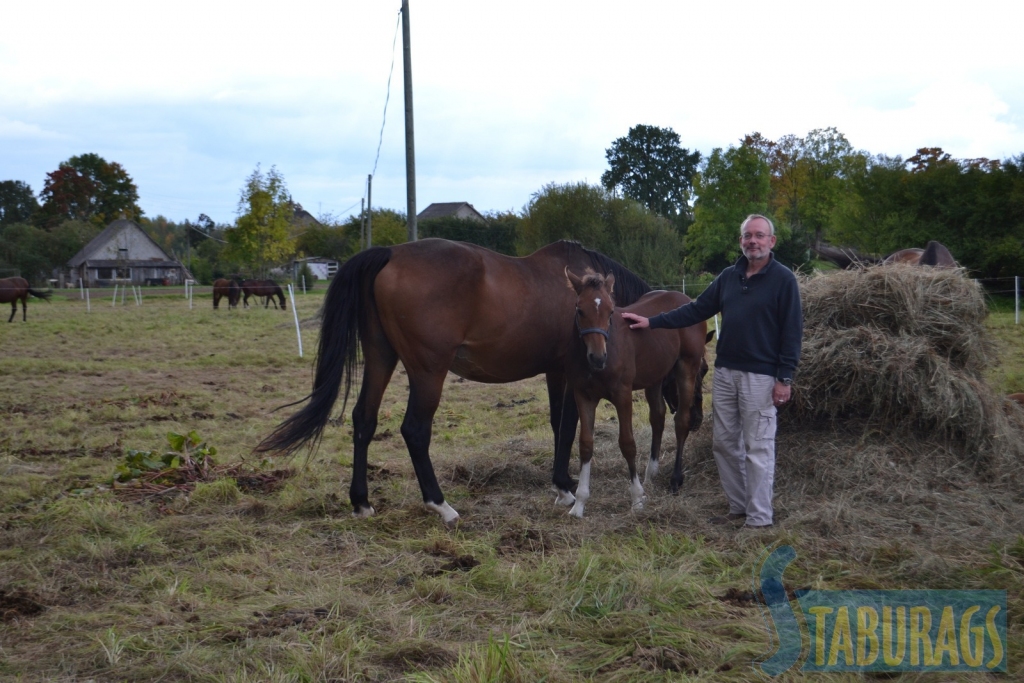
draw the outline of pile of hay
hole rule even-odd
[[[984,327],[987,309],[981,287],[958,270],[899,266],[883,266],[865,269],[817,274],[800,282],[805,318],[803,346],[791,410],[783,411],[782,420],[797,428],[828,422],[863,421],[872,428],[895,434],[945,438],[961,444],[965,455],[981,471],[1023,456],[1022,414],[989,388],[982,375],[994,355]]]

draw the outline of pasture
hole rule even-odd
[[[451,531],[424,507],[399,429],[408,393],[400,367],[388,389],[369,456],[369,492],[378,516],[354,520],[348,501],[352,445],[349,417],[336,413],[316,454],[285,459],[253,457],[251,449],[295,408],[271,411],[308,393],[322,290],[296,298],[306,357],[298,358],[292,310],[213,310],[210,296],[197,296],[193,311],[180,296],[147,297],[141,307],[93,299],[91,314],[78,298],[31,301],[27,321],[0,325],[0,677],[5,680],[320,681],[546,681],[753,680],[751,660],[770,651],[765,621],[751,591],[752,572],[765,548],[780,542],[794,546],[798,557],[784,575],[789,588],[994,588],[1007,590],[1009,671],[1020,676],[1024,609],[1024,498],[1013,482],[976,476],[968,467],[929,465],[948,460],[942,439],[890,440],[885,433],[829,427],[812,440],[780,426],[775,529],[753,532],[710,526],[705,519],[725,510],[710,449],[710,420],[686,442],[686,480],[678,497],[669,492],[671,429],[666,434],[660,475],[642,512],[631,512],[612,406],[599,406],[591,494],[585,519],[571,518],[550,492],[552,445],[543,377],[504,385],[475,384],[450,375],[435,419],[432,455],[440,484],[463,520]],[[146,473],[111,484],[128,451],[171,451],[165,434],[194,432],[217,452],[210,464],[183,472],[173,485],[146,484]],[[1003,393],[1024,390],[1024,332],[1010,313],[994,313],[987,322],[1002,362],[989,369],[989,383]],[[638,449],[642,453],[651,439],[642,394],[634,402]],[[859,680],[858,676],[788,673],[784,680]],[[947,676],[948,680],[988,680],[980,673]]]

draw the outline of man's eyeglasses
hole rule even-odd
[[[754,238],[758,240],[763,240],[769,238],[771,235],[767,233],[762,233],[745,233],[742,235],[742,239],[747,240]]]

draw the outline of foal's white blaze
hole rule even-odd
[[[593,301],[595,301],[595,307],[599,312],[602,300],[601,298],[597,298]]]
[[[424,504],[430,510],[440,515],[446,526],[453,526],[459,519],[459,515],[446,501],[439,505],[428,502]]]
[[[638,475],[635,475],[629,487],[632,504],[632,509],[635,511],[642,510],[647,498],[645,496],[643,487],[640,482]]]
[[[587,461],[581,468],[579,481],[576,493],[576,501],[569,514],[578,518],[583,518],[585,504],[590,495],[589,486],[591,463]]]

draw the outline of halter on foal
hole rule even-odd
[[[575,503],[569,513],[581,518],[589,495],[590,463],[593,454],[595,411],[601,398],[610,401],[616,408],[619,425],[619,446],[629,470],[629,490],[634,511],[642,508],[646,498],[636,470],[636,445],[632,430],[632,392],[643,388],[650,410],[652,442],[644,483],[649,485],[657,473],[666,408],[663,392],[663,379],[670,374],[675,382],[680,404],[675,416],[676,446],[674,470],[670,483],[675,494],[683,482],[682,451],[688,433],[698,428],[703,420],[701,382],[708,369],[703,348],[715,333],[707,334],[705,322],[686,328],[633,331],[615,310],[613,294],[614,277],[588,272],[581,279],[565,268],[566,277],[577,294],[576,313],[578,339],[567,361],[568,381],[574,392],[580,419],[580,448],[581,468]],[[682,293],[654,290],[623,310],[649,316],[676,308],[691,300]]]

